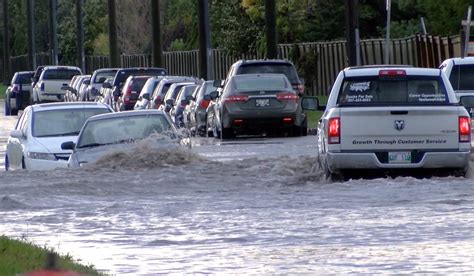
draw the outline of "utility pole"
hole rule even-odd
[[[108,18],[109,36],[110,66],[113,67],[120,67],[119,57],[118,50],[117,31],[116,26],[116,11],[115,0],[108,0]]]
[[[8,0],[3,0],[3,38],[4,36],[3,55],[4,69],[3,82],[6,86],[7,85],[10,79],[10,51],[9,30],[9,21],[8,4]]]
[[[277,47],[277,43],[276,20],[276,7],[275,0],[265,0],[265,13],[266,35],[266,55],[268,59],[276,59],[278,56]]]
[[[358,31],[358,0],[345,0],[346,18],[346,47],[348,62],[348,66],[355,66],[360,65],[360,60],[358,61],[359,44]]]
[[[390,62],[390,45],[391,47],[390,38],[390,33],[391,13],[391,0],[386,0],[387,21],[386,26],[386,32],[385,51],[385,56],[384,60],[385,64],[389,64]]]
[[[159,0],[151,0],[151,7],[152,29],[152,63],[154,67],[163,67],[162,54],[163,56],[162,49],[161,26],[160,13]]]
[[[199,0],[198,4],[199,32],[199,69],[200,77],[207,80],[213,79],[212,60],[212,54],[210,44],[209,16],[208,0]]]
[[[84,50],[84,41],[83,20],[83,12],[82,8],[83,4],[83,0],[76,0],[76,17],[77,39],[77,64],[83,73],[85,73],[85,69]]]
[[[27,20],[27,32],[28,40],[27,44],[28,54],[28,60],[29,64],[28,68],[31,70],[36,70],[35,44],[35,37],[34,25],[33,0],[26,0],[27,6],[26,4]]]
[[[51,64],[53,65],[57,65],[58,63],[58,50],[57,29],[57,0],[49,0],[49,42],[50,46]]]

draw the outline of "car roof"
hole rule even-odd
[[[453,63],[455,64],[462,64],[460,65],[469,64],[474,64],[474,57],[470,56],[472,57],[465,57],[463,58],[459,57],[446,59],[443,63],[449,61],[455,62]]]
[[[81,71],[79,67],[73,66],[57,65],[53,65],[55,66],[46,66],[42,69],[45,71],[46,70],[55,70],[64,69],[73,70],[77,70]]]
[[[247,64],[287,64],[291,65],[293,64],[291,61],[282,59],[253,59],[249,60],[241,59],[243,60],[239,60],[233,64],[242,64],[240,65]]]
[[[161,115],[166,116],[164,112],[164,111],[159,110],[155,109],[146,109],[144,110],[134,110],[126,111],[111,113],[107,113],[96,115],[95,115],[87,120],[92,121],[99,120],[103,119],[112,118],[129,117],[131,116],[150,115]]]
[[[374,76],[379,75],[380,70],[400,70],[405,71],[406,75],[410,75],[433,76],[438,76],[442,73],[440,69],[432,68],[423,68],[400,65],[389,66],[386,65],[382,66],[367,66],[353,67],[349,67],[343,70],[345,77],[360,76]]]
[[[94,108],[99,108],[110,109],[108,106],[102,103],[94,102],[57,102],[53,103],[48,103],[32,105],[31,108],[36,112],[37,111],[50,110],[71,109],[75,109]]]

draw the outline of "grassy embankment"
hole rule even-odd
[[[5,93],[7,86],[3,85],[3,83],[0,83],[0,99],[5,99]]]
[[[48,248],[35,245],[27,241],[22,241],[8,238],[4,236],[0,236],[0,275],[21,275],[21,273],[37,270],[44,268],[47,254],[51,252]],[[73,271],[86,275],[107,275],[98,272],[91,266],[87,266],[81,265],[74,261],[70,255],[59,256],[57,263],[57,267],[62,270]]]

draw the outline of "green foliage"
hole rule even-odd
[[[197,1],[181,0],[167,0],[163,6],[165,7],[165,12],[163,28],[163,47],[166,51],[178,46],[178,43],[181,50],[192,50],[198,48],[198,30],[197,28],[198,24]]]
[[[46,256],[51,250],[45,247],[39,247],[29,242],[11,239],[4,236],[0,236],[0,275],[14,275],[40,269],[44,267]],[[87,266],[81,265],[75,262],[69,254],[65,256],[59,256],[58,267],[64,270],[71,270],[88,275],[104,275],[95,270],[92,266]]]
[[[93,50],[93,54],[96,55],[100,55],[104,56],[105,55],[109,55],[110,51],[109,50],[109,39],[107,34],[105,33],[100,33],[93,42],[92,44]]]

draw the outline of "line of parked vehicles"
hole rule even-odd
[[[63,101],[63,103],[31,105],[25,109],[8,141],[5,168],[21,168],[32,169],[53,167],[67,159],[70,167],[81,166],[95,159],[103,149],[127,142],[143,139],[153,134],[164,134],[173,145],[186,145],[184,137],[177,129],[182,128],[195,135],[227,139],[244,134],[274,133],[295,136],[307,135],[308,121],[306,110],[325,110],[318,124],[318,163],[328,178],[337,178],[349,171],[373,170],[384,171],[401,171],[411,169],[446,169],[464,177],[469,170],[471,146],[471,119],[474,108],[474,84],[471,77],[474,73],[474,57],[445,60],[438,69],[417,68],[400,65],[377,65],[346,68],[339,73],[331,89],[327,106],[320,106],[317,98],[304,96],[304,85],[291,62],[283,60],[241,60],[233,64],[224,80],[208,81],[186,76],[171,76],[162,68],[106,68],[97,70],[91,75],[83,75],[78,67],[50,66],[40,68],[35,72],[18,72],[7,92],[6,111],[8,115],[17,113],[27,99],[31,104],[46,101]],[[24,78],[32,74],[29,98],[17,91],[27,91],[28,83]]]
[[[173,144],[186,145],[190,144],[183,133],[221,139],[227,139],[244,134],[267,134],[272,133],[295,136],[307,135],[307,121],[306,110],[315,110],[318,105],[317,98],[304,96],[304,82],[298,77],[294,64],[285,60],[241,60],[232,65],[225,80],[207,81],[192,76],[172,76],[164,68],[104,68],[96,70],[90,75],[82,74],[80,68],[71,66],[39,66],[35,72],[16,72],[12,82],[13,87],[17,80],[21,83],[19,93],[8,90],[5,105],[6,115],[16,115],[20,109],[24,109],[8,141],[4,169],[44,169],[65,166],[67,159],[69,166],[79,166],[91,161],[91,156],[98,156],[91,150],[144,138],[154,133],[163,133]],[[85,149],[88,156],[79,158],[77,152]],[[150,122],[146,122],[141,116],[149,118]]]

